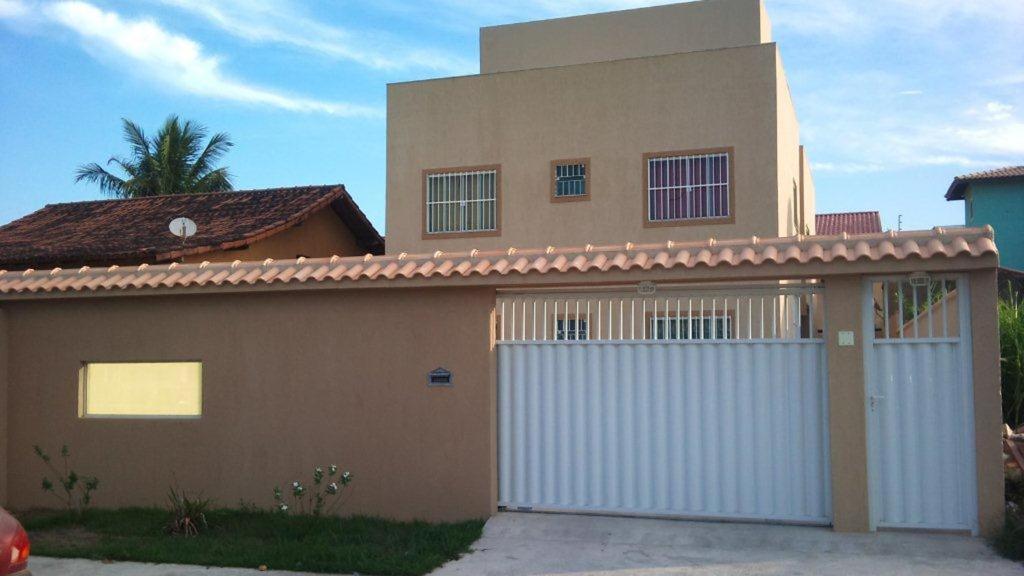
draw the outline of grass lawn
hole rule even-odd
[[[17,515],[29,533],[34,555],[108,560],[255,568],[265,563],[269,569],[342,573],[356,572],[380,576],[424,574],[468,551],[471,544],[481,536],[483,521],[442,524],[419,522],[403,523],[363,517],[350,518],[286,516],[278,513],[229,510],[214,510],[207,514],[209,528],[197,537],[171,536],[165,530],[169,520],[168,511],[155,508],[130,508],[115,510],[90,510],[80,517],[61,512],[35,511]]]

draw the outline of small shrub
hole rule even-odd
[[[284,513],[311,514],[316,517],[325,514],[334,514],[343,502],[341,496],[342,492],[351,482],[353,478],[350,472],[346,471],[339,475],[339,469],[337,465],[330,465],[326,474],[322,467],[314,467],[312,488],[308,489],[298,480],[292,482],[289,495],[285,494],[280,487],[275,487],[273,491],[276,510]]]
[[[49,455],[39,446],[35,444],[34,449],[36,454],[43,462],[56,479],[56,483],[48,476],[44,476],[41,483],[42,490],[52,495],[63,503],[69,512],[83,513],[91,505],[92,493],[99,487],[99,480],[95,477],[78,474],[70,465],[70,452],[67,444],[61,447],[60,454],[63,465],[61,469],[56,466]],[[60,486],[61,492],[57,493],[56,486]]]
[[[993,546],[999,554],[1009,559],[1020,561],[1024,559],[1024,480],[1007,478],[1005,482],[1006,510],[1004,525],[1001,532],[992,540]]]
[[[1003,412],[1004,422],[1015,429],[1024,423],[1024,304],[1019,296],[1011,289],[1007,289],[1007,295],[998,302],[998,312],[1000,335],[1000,354]]]
[[[212,500],[204,498],[200,495],[191,498],[185,490],[171,486],[168,491],[169,509],[171,517],[168,527],[168,531],[173,534],[178,534],[186,536],[193,536],[198,535],[200,531],[205,530],[208,526],[206,514],[212,505]]]

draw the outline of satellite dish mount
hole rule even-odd
[[[172,220],[169,225],[169,229],[172,234],[180,238],[182,243],[182,249],[184,249],[188,239],[196,234],[197,230],[197,226],[194,221],[186,217],[179,217]]]

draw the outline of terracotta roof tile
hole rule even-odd
[[[0,228],[0,268],[21,268],[29,266],[79,266],[92,263],[131,262],[160,262],[175,259],[184,254],[200,254],[211,251],[245,246],[296,225],[318,210],[331,206],[353,233],[361,247],[368,252],[383,253],[383,240],[341,184],[192,195],[159,196],[126,200],[108,200],[53,204]],[[168,225],[172,218],[186,215],[198,223],[198,232],[183,251],[180,240],[169,232]]]
[[[321,282],[384,282],[415,278],[445,279],[454,277],[564,273],[569,271],[594,272],[710,267],[731,267],[747,264],[766,266],[790,263],[839,262],[893,260],[997,254],[991,227],[987,227],[876,234],[798,237],[674,243],[535,249],[482,252],[478,251],[414,255],[350,257],[251,262],[183,264],[13,272],[0,272],[0,295],[80,291],[123,293],[157,287],[198,288],[226,285]]]
[[[882,232],[881,218],[878,211],[866,211],[862,212],[853,212],[817,214],[815,218],[817,235],[836,235],[844,233],[851,234],[870,234]]]
[[[969,183],[973,182],[995,180],[1011,178],[1024,178],[1024,165],[1020,166],[1016,166],[1004,167],[991,170],[972,173],[955,177],[945,195],[946,200],[963,200],[965,189]]]

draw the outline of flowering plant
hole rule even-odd
[[[282,513],[288,513],[294,511],[300,514],[311,514],[315,516],[335,513],[342,503],[341,493],[351,482],[353,478],[352,474],[346,470],[339,475],[339,466],[331,464],[326,471],[318,466],[313,469],[312,486],[309,490],[298,480],[292,481],[288,496],[279,486],[273,489],[275,508]]]

